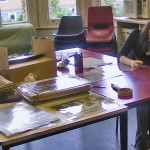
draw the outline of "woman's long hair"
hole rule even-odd
[[[139,40],[138,43],[139,48],[140,47],[139,51],[140,49],[140,52],[138,52],[142,54],[147,52],[148,51],[149,37],[150,26],[150,22],[148,22],[141,31],[140,34]]]

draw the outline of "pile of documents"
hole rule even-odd
[[[0,77],[0,102],[2,102],[6,100],[8,95],[13,94],[13,82],[10,81],[1,76]]]
[[[69,75],[67,76],[63,76],[46,79],[34,82],[29,83],[25,83],[19,86],[18,89],[20,94],[29,102],[33,104],[36,104],[45,100],[50,100],[50,99],[62,97],[70,95],[77,94],[85,92],[88,92],[90,89],[91,88],[90,81],[87,80],[80,77]]]

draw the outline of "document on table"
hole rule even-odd
[[[34,129],[48,124],[56,121],[60,119],[56,117],[56,116],[52,114],[35,107],[30,105],[23,102],[19,102],[11,105],[7,107],[3,108],[0,109],[0,130],[4,135],[9,136],[19,133]]]
[[[68,98],[68,102],[67,100],[64,102],[61,101],[59,104],[54,104],[48,103],[50,104],[43,105],[44,108],[50,111],[54,111],[59,114],[65,117],[65,119],[71,120],[75,120],[80,119],[86,117],[90,117],[90,115],[93,115],[98,114],[102,112],[107,110],[111,110],[112,109],[120,106],[120,104],[116,103],[114,100],[104,97],[101,95],[97,94],[93,92],[89,92],[91,93],[80,96],[76,96]]]
[[[83,58],[83,66],[84,70],[88,69],[86,70],[93,68],[99,67],[107,65],[111,65],[113,63],[111,62],[106,62],[102,60],[96,58],[90,57],[86,57],[88,58]],[[70,60],[70,65],[74,65],[74,59],[72,58],[68,59]]]
[[[91,67],[95,67],[107,65],[107,63],[102,60],[91,57],[86,57],[88,58],[83,58],[83,65],[84,69],[88,69],[89,68],[90,70]]]
[[[114,68],[114,66],[117,66],[111,62],[105,62],[101,60],[95,58],[89,57],[88,58],[84,58],[83,61],[84,72],[80,74],[78,74],[76,75],[92,82],[94,82],[110,78],[118,76],[121,76],[122,74],[122,73],[118,68],[118,70],[117,72]]]

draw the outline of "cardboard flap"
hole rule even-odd
[[[51,58],[55,58],[56,60],[56,56],[54,46],[54,42],[52,40],[46,39],[33,39],[32,41],[33,53],[36,54],[41,54],[42,53],[46,56]]]
[[[9,69],[8,56],[8,49],[4,47],[0,47],[0,56],[2,56],[0,60],[0,69]]]

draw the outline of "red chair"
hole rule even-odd
[[[116,37],[115,34],[114,23],[113,18],[112,7],[110,6],[98,6],[96,7],[89,7],[88,12],[88,26],[86,38],[87,45],[87,49],[103,53],[105,54],[116,55],[117,51]]]

